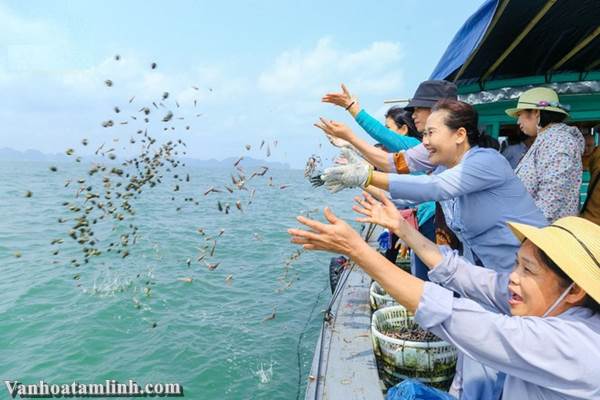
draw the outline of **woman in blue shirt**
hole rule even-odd
[[[375,148],[356,136],[345,125],[322,119],[317,126],[329,134],[347,140],[373,165],[385,171],[402,170],[406,166],[403,172],[432,172],[431,175],[417,175],[395,174],[376,171],[359,157],[350,156],[351,162],[326,169],[322,177],[328,187],[340,188],[372,185],[390,192],[392,199],[400,199],[413,202],[440,201],[447,223],[465,247],[465,255],[474,262],[501,272],[511,271],[515,259],[515,254],[520,245],[505,224],[509,220],[539,226],[547,225],[547,221],[504,157],[494,149],[482,148],[477,145],[484,139],[477,128],[478,116],[475,108],[463,102],[452,100],[443,100],[437,103],[428,119],[422,145],[392,155]]]
[[[432,282],[424,282],[394,267],[366,243],[357,232],[325,208],[326,224],[298,216],[299,221],[311,230],[289,229],[293,242],[309,250],[324,250],[347,255],[374,279],[393,297],[410,311],[415,312],[415,320],[419,325],[452,344],[465,356],[507,374],[502,389],[502,399],[600,399],[600,370],[598,366],[600,355],[600,227],[582,218],[565,217],[542,229],[530,225],[514,223],[509,224],[518,241],[523,243],[518,252],[517,262],[510,276],[473,265],[453,252],[440,248],[422,236],[398,216],[394,205],[382,196],[383,205],[366,196],[359,211],[370,221],[388,226],[414,249],[432,270],[429,275]],[[455,298],[452,291],[460,293],[462,298]],[[455,393],[462,400],[465,393]]]
[[[327,168],[322,176],[326,186],[335,190],[346,187],[366,187],[370,185],[389,191],[392,198],[420,202],[432,200],[439,201],[444,213],[447,225],[456,235],[463,245],[465,256],[474,263],[504,274],[510,272],[515,262],[515,255],[521,244],[506,225],[507,220],[535,226],[545,226],[547,221],[505,158],[495,150],[478,146],[479,142],[485,140],[478,130],[478,116],[476,110],[466,103],[453,100],[442,100],[434,106],[432,114],[428,117],[423,138],[423,144],[393,155],[374,148],[357,137],[344,125],[322,119],[317,126],[329,134],[347,140],[374,165],[386,171],[431,172],[431,175],[400,175],[374,171],[372,166],[346,150],[349,160],[347,164]],[[503,377],[496,372],[467,357],[461,357],[458,362],[455,383],[463,392],[463,399],[498,398],[502,388]]]
[[[421,144],[421,136],[414,124],[411,113],[400,107],[393,107],[388,110],[385,116],[385,126],[361,108],[358,98],[350,93],[347,87],[342,83],[342,92],[336,93],[328,93],[323,97],[322,101],[340,106],[349,112],[366,133],[383,145],[386,150],[393,153],[409,149]],[[429,201],[416,205],[419,231],[430,240],[435,240],[435,227],[434,223],[435,209],[435,202]],[[427,268],[421,260],[416,257],[414,258],[412,274],[427,281]]]

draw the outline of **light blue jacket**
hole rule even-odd
[[[465,255],[473,261],[480,260],[485,267],[501,272],[508,272],[512,270],[520,244],[506,224],[507,220],[540,227],[547,225],[547,221],[505,158],[494,149],[474,147],[465,153],[460,163],[449,169],[440,165],[434,169],[431,175],[389,175],[389,191],[392,198],[420,202],[431,200],[439,201],[444,212],[447,225],[457,236],[465,248]],[[411,172],[430,172],[433,167],[428,160],[428,152],[419,150],[424,146],[420,145],[403,152]],[[393,165],[393,155],[388,161]]]
[[[376,119],[362,109],[355,117],[356,122],[373,138],[386,147],[389,151],[398,152],[402,150],[406,150],[421,144],[419,140],[413,137],[400,135],[388,129]],[[417,212],[417,219],[420,225],[434,216],[435,212],[435,202],[425,202],[418,205]]]
[[[410,171],[432,172],[432,175],[390,175],[390,192],[392,196],[417,201],[433,199],[439,201],[444,212],[447,224],[463,244],[466,256],[473,261],[479,259],[484,266],[496,271],[507,273],[512,270],[520,244],[506,224],[507,220],[538,226],[547,226],[547,221],[505,158],[495,150],[475,147],[465,153],[460,163],[451,169],[441,166],[435,167],[429,162],[428,153],[423,144],[404,151],[404,157]],[[453,385],[462,388],[461,400],[498,399],[503,388],[505,375],[468,357],[459,357],[456,376]],[[389,160],[393,166],[393,156]]]
[[[600,315],[585,307],[574,307],[555,317],[520,317],[506,315],[508,304],[507,275],[475,266],[446,248],[443,261],[429,273],[430,282],[426,283],[415,317],[418,324],[455,346],[459,351],[483,364],[506,374],[502,397],[507,400],[518,399],[600,399]],[[458,292],[462,298],[455,298],[452,291]]]

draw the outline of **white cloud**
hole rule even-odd
[[[258,81],[259,88],[268,94],[283,95],[303,93],[312,96],[322,94],[331,90],[342,82],[346,83],[356,90],[366,94],[380,94],[400,89],[402,85],[402,75],[401,68],[402,52],[399,44],[392,42],[374,42],[369,47],[355,51],[345,51],[336,47],[332,39],[328,38],[321,38],[314,48],[306,51],[296,49],[283,52],[269,69],[260,75]]]
[[[4,5],[0,3],[0,63],[3,67],[4,73],[28,71],[43,72],[55,71],[65,67],[68,62],[69,49],[67,35],[58,27],[46,21],[21,18]]]
[[[14,15],[0,4],[0,46],[12,49],[12,55],[0,56],[0,117],[5,125],[0,140],[3,145],[19,149],[36,148],[46,152],[58,152],[79,142],[84,136],[92,142],[101,143],[111,137],[129,138],[136,122],[130,119],[143,106],[151,107],[153,120],[162,116],[164,109],[156,110],[151,106],[152,101],[158,101],[165,90],[171,93],[166,103],[179,116],[185,116],[185,121],[173,120],[181,127],[192,156],[204,158],[223,158],[234,155],[247,143],[259,144],[262,139],[279,140],[278,150],[273,152],[273,159],[301,165],[308,155],[317,151],[317,145],[324,142],[322,133],[312,125],[320,115],[327,115],[334,108],[319,101],[324,93],[338,90],[340,82],[344,82],[367,103],[370,96],[379,103],[385,96],[398,95],[403,85],[401,68],[402,52],[399,43],[375,42],[361,49],[343,50],[330,38],[320,39],[311,49],[293,49],[281,52],[262,73],[246,75],[235,65],[218,63],[185,67],[176,71],[150,70],[150,60],[133,50],[122,51],[119,62],[112,55],[84,67],[73,67],[82,63],[76,59],[78,52],[63,31],[43,21],[29,21]],[[101,127],[99,122],[111,118],[118,122],[130,120],[127,126],[117,125],[109,130]],[[113,113],[113,106],[119,106],[122,111],[119,115]],[[103,83],[108,78],[114,85],[109,88]],[[191,132],[183,129],[187,123],[192,126]],[[128,99],[135,95],[135,101],[130,106]],[[175,108],[174,99],[180,103],[181,109]],[[159,121],[153,129],[161,129]]]
[[[319,116],[341,119],[356,130],[356,126],[340,108],[319,102],[324,93],[340,90],[340,83],[345,83],[354,94],[360,97],[361,105],[376,112],[376,117],[381,117],[383,113],[380,106],[383,99],[391,97],[398,97],[404,90],[402,67],[403,54],[400,44],[392,42],[374,42],[365,47],[352,50],[342,49],[330,38],[322,38],[311,49],[293,49],[282,52],[265,71],[258,76],[257,88],[265,95],[263,100],[270,103],[269,120],[277,120],[275,127],[268,125],[265,131],[270,134],[285,134],[286,140],[282,143],[297,159],[317,151],[324,154],[335,153],[326,142],[321,131],[312,126]],[[323,148],[317,148],[318,143],[324,143]]]
[[[53,34],[55,39],[57,35],[62,36],[61,32],[47,22],[31,19],[25,19],[17,15],[4,5],[0,3],[0,34],[3,43],[18,44],[26,44],[39,41],[44,39],[49,42],[51,40],[48,34]]]

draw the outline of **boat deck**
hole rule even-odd
[[[354,267],[344,271],[339,280],[340,286],[346,281],[334,303],[331,309],[332,318],[324,326],[316,348],[305,396],[305,400],[322,399],[384,399],[383,387],[378,374],[377,366],[370,333],[371,315],[369,296],[369,290],[371,278],[358,267]]]

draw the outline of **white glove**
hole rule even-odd
[[[343,165],[338,165],[327,168],[321,176],[327,189],[333,193],[335,193],[345,188],[364,187],[373,168],[351,149],[343,148],[339,157],[347,162]]]

